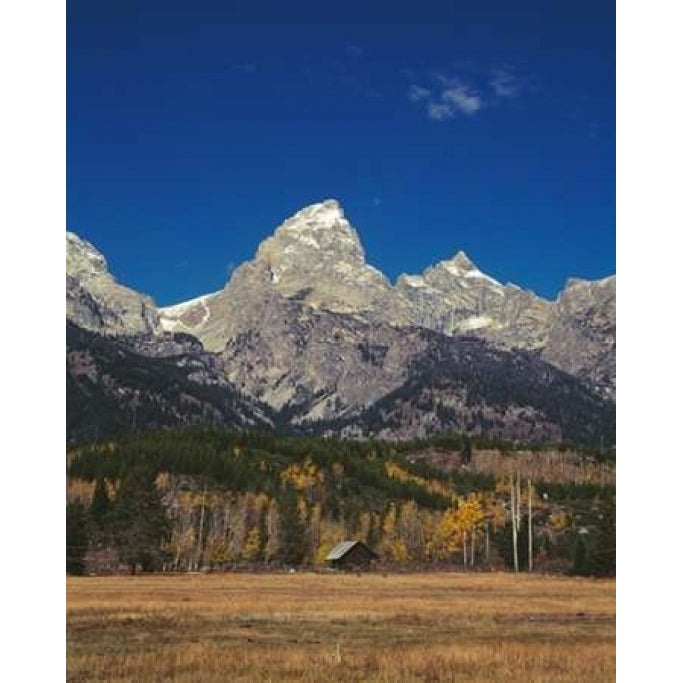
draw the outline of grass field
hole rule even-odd
[[[552,576],[450,573],[405,575],[267,574],[164,575],[67,578],[67,680],[168,681],[384,681],[394,683],[417,681],[571,681],[582,682],[615,681],[615,581]]]

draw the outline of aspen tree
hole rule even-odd
[[[197,548],[195,564],[195,570],[199,569],[201,557],[202,543],[203,530],[204,520],[205,502],[206,492],[206,484],[203,489],[201,503],[200,519],[199,523]]]
[[[533,538],[532,515],[532,499],[533,491],[530,477],[528,480],[528,570],[529,572],[533,571]]]
[[[464,529],[462,532],[463,558],[463,566],[467,567],[467,533]]]
[[[473,529],[471,533],[471,545],[470,562],[470,566],[474,567],[475,551],[475,530]]]
[[[521,483],[521,476],[519,471],[517,471],[516,476],[516,501],[517,507],[516,511],[517,533],[519,534],[521,527],[521,514],[522,506]]]
[[[516,518],[515,487],[514,475],[510,475],[511,512],[512,541],[513,547],[513,559],[515,572],[519,572],[517,541],[517,522]]]

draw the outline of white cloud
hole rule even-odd
[[[466,86],[460,84],[442,91],[441,97],[444,103],[453,109],[457,110],[467,115],[471,115],[477,112],[483,105],[481,97],[469,90]]]
[[[429,80],[425,85],[414,83],[409,87],[407,95],[409,100],[424,106],[427,116],[434,121],[445,121],[463,116],[472,118],[482,109],[494,106],[502,100],[516,98],[525,90],[526,80],[519,77],[514,66],[505,65],[500,67],[476,71],[470,69],[471,74],[467,81],[460,76],[443,72],[430,74]]]
[[[452,109],[449,105],[441,103],[429,102],[427,109],[428,115],[431,120],[441,121],[453,118],[454,114]]]
[[[490,85],[497,97],[506,98],[516,97],[520,91],[520,84],[518,78],[508,70],[502,69],[493,69]]]
[[[431,90],[415,85],[411,85],[409,91],[408,96],[411,101],[417,102],[423,100],[429,100],[431,97]]]
[[[411,85],[407,95],[412,102],[424,102],[428,117],[433,120],[442,121],[454,118],[459,114],[470,116],[474,114],[484,106],[483,100],[477,92],[457,79],[438,76],[440,84],[435,95],[429,89],[416,85]]]

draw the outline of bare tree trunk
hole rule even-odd
[[[198,536],[197,552],[196,557],[195,565],[195,570],[199,569],[201,559],[202,539],[203,532],[204,514],[205,506],[206,484],[203,490],[202,497],[200,517]]]
[[[178,540],[176,548],[176,553],[173,565],[175,572],[176,570],[177,573],[180,560],[180,543]]]
[[[473,529],[471,533],[471,547],[470,562],[470,566],[474,567],[475,551],[475,530]]]
[[[528,571],[533,572],[533,537],[532,514],[532,499],[533,491],[531,481],[530,477],[528,480]]]
[[[467,565],[467,544],[466,531],[462,531],[463,549],[463,565],[466,569]]]
[[[489,524],[487,521],[486,525],[485,546],[485,553],[486,561],[487,565],[490,565],[490,557],[489,552],[490,548],[489,543]]]
[[[521,478],[519,470],[516,474],[516,501],[517,507],[516,511],[517,531],[519,533],[521,526],[521,508],[522,504],[521,485]]]
[[[511,501],[511,519],[514,567],[515,572],[519,572],[517,537],[516,503],[515,498],[516,488],[513,474],[510,477]]]

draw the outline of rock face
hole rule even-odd
[[[538,349],[544,346],[547,336],[548,318],[551,306],[549,302],[514,285],[503,285],[477,268],[464,252],[460,251],[451,260],[443,261],[427,269],[421,276],[401,275],[395,288],[410,302],[411,319],[415,325],[438,331],[448,335],[474,334],[513,348]]]
[[[616,276],[597,281],[570,279],[552,309],[549,325],[548,341],[541,355],[546,361],[582,379],[599,390],[606,397],[614,399],[616,392]]]
[[[423,438],[446,431],[457,431],[515,440],[542,442],[572,441],[598,443],[602,437],[608,444],[614,440],[615,406],[588,389],[581,381],[547,364],[536,353],[505,350],[473,337],[447,337],[422,330],[420,335],[425,343],[424,350],[415,354],[405,382],[360,414],[315,426],[318,431],[357,437],[402,438]]]
[[[296,295],[288,298],[272,283],[272,271],[269,263],[259,258],[238,268],[224,291],[213,297],[209,303],[210,314],[205,323],[194,331],[208,349],[221,354],[227,378],[240,389],[279,410],[286,410],[294,421],[331,417],[366,406],[399,384],[405,374],[407,357],[416,350],[411,347],[411,335],[384,323],[372,322],[358,315],[330,311],[323,307],[312,306]]]
[[[207,349],[219,352],[238,335],[265,325],[277,325],[275,317],[283,311],[272,311],[272,301],[290,302],[302,305],[311,310],[343,315],[354,315],[367,322],[407,325],[411,323],[407,304],[396,293],[390,282],[380,271],[366,263],[364,252],[357,233],[346,219],[337,200],[327,200],[301,210],[278,227],[272,236],[260,245],[253,261],[244,264],[235,270],[229,282],[221,292],[161,310],[162,324],[168,329],[187,331],[199,337]]]
[[[328,200],[301,210],[278,227],[274,234],[261,244],[256,255],[256,262],[267,269],[271,284],[285,298],[298,300],[310,307],[343,314],[358,314],[368,320],[388,321],[397,313],[397,301],[390,282],[381,272],[366,263],[364,251],[357,233],[347,220],[338,202],[334,200]],[[398,322],[408,323],[405,313],[399,315]]]
[[[272,410],[241,394],[224,378],[219,358],[203,352],[200,345],[187,339],[167,339],[154,356],[143,355],[133,348],[130,339],[115,339],[84,330],[67,321],[66,339],[67,439],[73,441],[97,439],[136,430],[191,425],[228,425],[239,428],[272,426]]]
[[[551,303],[514,285],[503,285],[479,270],[463,252],[426,270],[422,275],[401,275],[395,286],[378,270],[367,263],[358,235],[335,200],[327,200],[301,210],[278,227],[273,235],[260,245],[254,260],[237,269],[223,291],[160,310],[164,329],[187,331],[200,337],[207,348],[217,352],[237,333],[253,329],[254,311],[249,309],[276,295],[314,310],[349,315],[371,324],[384,324],[396,327],[425,327],[448,335],[475,334],[513,348],[542,349],[546,341]]]
[[[118,284],[108,270],[105,258],[93,245],[71,232],[66,233],[66,303],[67,319],[86,329],[108,334],[144,334],[158,331],[159,317],[156,306],[150,297]]]
[[[517,438],[592,437],[596,433],[590,413],[605,416],[581,392],[596,392],[611,404],[615,395],[615,277],[596,282],[572,280],[554,303],[512,284],[504,285],[480,270],[462,251],[416,275],[400,275],[395,285],[367,262],[359,237],[336,200],[327,200],[298,211],[259,246],[254,258],[237,268],[223,290],[157,310],[152,300],[116,283],[96,248],[71,233],[67,233],[67,318],[80,327],[103,334],[127,335],[129,349],[151,358],[200,357],[209,370],[190,379],[199,383],[215,382],[217,376],[241,394],[275,411],[277,423],[307,428],[313,423],[333,425],[351,435],[356,426],[364,433],[386,434],[374,421],[380,404],[392,434],[414,436],[436,429],[488,430]],[[552,411],[559,400],[553,390],[569,396],[559,414]],[[529,382],[510,382],[521,367],[528,373]],[[418,409],[409,420],[405,401]],[[440,378],[447,371],[456,374],[444,385]],[[390,397],[399,395],[400,401],[389,406]],[[572,385],[565,372],[580,380]],[[534,383],[543,399],[534,398]],[[482,385],[493,389],[477,394]],[[572,399],[582,408],[571,409]],[[406,419],[398,426],[397,414]]]

